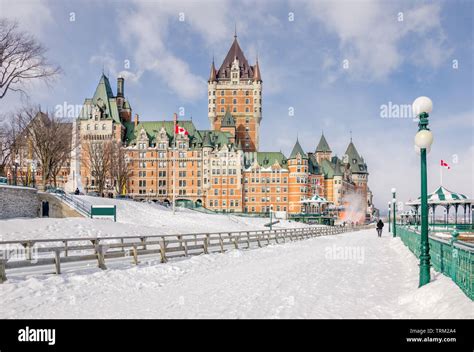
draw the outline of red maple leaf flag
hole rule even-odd
[[[449,171],[450,167],[448,163],[447,163],[443,160],[440,161],[440,166],[447,168]]]
[[[178,134],[187,136],[189,134],[187,130],[183,127],[180,127],[176,122],[175,127],[175,134]]]

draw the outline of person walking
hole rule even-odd
[[[382,232],[384,225],[383,221],[380,218],[379,221],[378,221],[376,226],[378,237],[381,237],[382,233]]]

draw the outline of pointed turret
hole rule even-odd
[[[108,77],[103,74],[102,72],[102,74],[97,87],[93,98],[95,104],[99,98],[104,101],[108,100],[109,98],[113,98],[114,96]]]
[[[347,157],[347,162],[349,163],[351,170],[352,173],[367,173],[367,168],[365,163],[361,157],[360,156],[354,144],[351,138],[351,140],[347,148],[345,153]]]
[[[328,143],[325,138],[324,134],[322,133],[321,137],[316,149],[316,152],[331,152],[331,150],[328,144]]]
[[[254,77],[253,75],[254,81],[258,81],[262,82],[262,80],[259,65],[258,59],[257,57],[256,64],[254,67]]]
[[[216,71],[214,63],[214,58],[211,65],[211,67],[210,74],[208,82],[215,82],[217,79],[216,75]]]
[[[306,159],[308,158],[306,154],[303,150],[300,144],[298,138],[293,149],[290,155],[289,159],[295,159],[299,153],[302,158]]]

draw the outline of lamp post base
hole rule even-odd
[[[419,283],[419,287],[421,287],[429,283],[430,281],[430,256],[429,254],[427,255],[420,255],[420,268]]]

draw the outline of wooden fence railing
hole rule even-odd
[[[61,264],[97,260],[99,269],[107,269],[106,260],[111,258],[130,257],[135,265],[141,255],[158,254],[163,263],[173,258],[187,256],[223,252],[230,249],[244,249],[261,247],[272,244],[276,244],[322,236],[334,235],[346,232],[359,230],[368,226],[352,227],[327,227],[312,227],[249,231],[186,234],[114,237],[100,237],[78,238],[19,240],[13,241],[0,241],[0,284],[6,280],[6,270],[44,265],[54,266],[56,275],[61,273]]]

